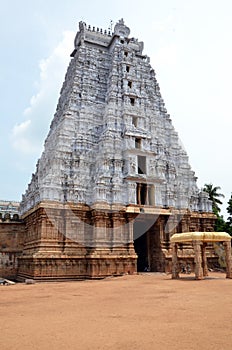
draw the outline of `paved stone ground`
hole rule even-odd
[[[138,350],[162,350],[166,349],[175,350],[197,349],[210,350],[232,350],[232,280],[225,279],[225,274],[219,273],[211,273],[208,279],[201,281],[195,281],[192,275],[185,275],[179,280],[171,280],[170,275],[148,273],[132,276],[126,276],[95,281],[90,281],[36,284],[32,285],[19,284],[0,287],[0,349],[4,350],[19,349],[37,349],[41,350],[78,349],[84,350],[93,349],[103,350],[107,349],[120,350],[129,349]]]

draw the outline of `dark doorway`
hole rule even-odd
[[[148,255],[147,248],[148,250],[147,243],[147,233],[144,233],[143,235],[138,238],[134,241],[134,245],[135,251],[138,256],[137,263],[137,271],[140,272],[146,271],[149,265],[148,260]]]
[[[164,271],[164,267],[165,263],[164,258],[161,247],[160,224],[160,216],[156,215],[144,214],[142,213],[135,218],[133,227],[134,247],[135,251],[138,256],[137,263],[137,272],[152,271]]]
[[[137,270],[138,272],[142,272],[146,270],[148,268],[150,268],[150,263],[149,259],[150,255],[150,234],[149,229],[153,226],[154,222],[154,219],[149,217],[145,214],[140,214],[142,215],[135,219],[133,228],[134,230],[134,245],[135,251],[138,256],[137,263]]]

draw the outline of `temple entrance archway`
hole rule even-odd
[[[142,272],[147,270],[149,266],[149,261],[148,254],[149,256],[148,245],[148,234],[146,231],[145,233],[136,239],[134,241],[134,248],[136,253],[138,257],[137,262],[137,270],[138,272]]]
[[[161,223],[157,216],[144,214],[139,216],[135,219],[133,227],[134,243],[134,248],[136,253],[138,257],[137,262],[137,271],[140,272],[148,271],[159,272],[165,270],[165,263],[161,247],[161,242],[162,238],[160,234],[160,227]]]

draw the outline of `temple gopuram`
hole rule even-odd
[[[150,63],[150,59],[144,52],[144,44],[130,35],[130,30],[122,20],[118,20],[112,32],[89,26],[80,21],[74,44],[74,48],[61,91],[56,111],[44,146],[44,150],[38,162],[34,173],[20,204],[20,217],[24,228],[22,253],[17,257],[17,279],[54,280],[92,278],[100,278],[113,275],[132,274],[138,271],[171,271],[172,250],[169,243],[172,234],[191,231],[205,232],[214,231],[215,218],[207,193],[200,191],[197,186],[197,179],[164,104],[154,70]],[[183,259],[192,257],[192,253],[188,246],[182,246]],[[212,259],[216,258],[212,250]]]

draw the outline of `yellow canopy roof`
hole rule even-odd
[[[231,240],[231,236],[228,233],[224,232],[184,232],[186,233],[181,233],[175,234],[170,238],[171,243],[175,243],[190,242],[195,241],[210,242],[229,241]]]

